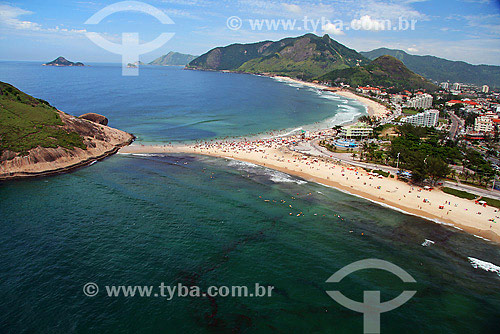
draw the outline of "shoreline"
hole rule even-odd
[[[500,210],[492,207],[477,206],[474,202],[445,193],[438,189],[431,192],[398,180],[371,175],[362,168],[355,166],[346,167],[332,157],[328,158],[309,155],[307,145],[328,133],[330,129],[313,131],[311,138],[304,139],[293,133],[277,137],[244,139],[231,141],[227,140],[213,140],[188,144],[142,146],[136,145],[129,146],[119,150],[120,154],[144,154],[167,153],[194,154],[241,161],[272,169],[342,191],[396,211],[426,219],[432,222],[462,230],[476,237],[500,244]],[[319,84],[281,76],[262,74],[264,76],[278,81],[298,84],[311,87],[353,99],[365,106],[368,115],[380,120],[389,116],[393,113],[380,103],[346,90],[334,88]],[[305,154],[296,150],[307,151]],[[302,149],[305,143],[306,149]]]
[[[47,176],[69,172],[82,167],[86,166],[115,154],[122,148],[131,144],[136,139],[133,135],[123,131],[72,116],[60,111],[58,111],[61,118],[66,126],[75,125],[82,131],[81,135],[87,147],[86,150],[76,147],[71,150],[60,147],[54,148],[37,147],[30,150],[28,155],[24,156],[17,156],[12,159],[0,162],[0,182],[4,181]]]
[[[440,224],[462,230],[477,237],[500,244],[500,225],[488,220],[499,216],[498,209],[491,207],[482,207],[471,201],[447,194],[438,189],[428,191],[416,186],[412,186],[396,179],[375,177],[361,168],[344,166],[328,158],[311,156],[291,150],[287,139],[280,138],[276,140],[233,143],[206,143],[194,145],[181,145],[149,146],[133,145],[125,147],[119,150],[119,154],[167,154],[172,153],[202,155],[226,159],[231,159],[249,163],[279,171],[290,175],[299,177],[307,181],[327,186],[402,213],[412,215]],[[282,140],[288,143],[275,145]]]
[[[67,173],[90,165],[98,161],[104,160],[106,158],[118,153],[120,149],[129,145],[134,141],[131,138],[130,142],[125,143],[116,146],[110,150],[106,151],[102,154],[98,156],[90,156],[86,159],[77,161],[75,163],[59,167],[52,169],[41,169],[37,171],[32,171],[18,172],[8,173],[0,174],[0,182],[5,181],[11,181],[24,179],[57,175]]]
[[[267,75],[265,76],[282,82],[287,82],[304,85],[305,86],[311,87],[335,94],[340,95],[349,99],[353,99],[360,103],[366,107],[366,111],[370,117],[373,117],[377,119],[382,119],[393,113],[381,104],[374,101],[365,97],[361,96],[350,91],[345,89],[335,89],[331,87],[317,83],[308,82],[283,76],[277,76]]]

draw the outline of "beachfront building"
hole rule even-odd
[[[403,123],[407,123],[411,124],[415,126],[430,127],[435,127],[438,122],[439,116],[439,110],[427,110],[427,111],[413,115],[402,118],[401,121]]]
[[[433,99],[432,95],[428,94],[418,94],[409,100],[407,105],[412,108],[421,109],[427,109],[431,107],[432,107]]]
[[[379,88],[371,87],[360,87],[356,88],[356,91],[362,93],[362,94],[366,94],[373,93],[377,95],[381,94],[381,90]]]
[[[359,123],[357,124],[348,126],[344,126],[341,130],[341,131],[340,135],[345,138],[358,138],[358,139],[370,137],[373,133],[373,128],[370,126],[364,123]]]

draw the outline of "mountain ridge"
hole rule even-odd
[[[394,57],[387,55],[383,55],[374,60],[368,65],[345,69],[335,70],[319,77],[318,80],[322,81],[326,81],[334,84],[338,82],[348,83],[351,87],[364,86],[380,86],[394,89],[395,91],[410,90],[419,90],[436,91],[438,87],[423,77],[409,70],[401,61]]]
[[[493,87],[500,87],[500,66],[488,65],[473,65],[463,61],[454,61],[430,55],[422,56],[410,54],[402,50],[385,48],[379,48],[374,50],[359,53],[372,60],[384,55],[390,55],[400,60],[411,70],[431,80],[439,82],[445,82],[445,81],[466,83],[478,85],[489,85]]]
[[[179,52],[170,51],[167,55],[163,55],[148,63],[148,65],[171,66],[184,66],[196,58],[196,56],[188,54],[179,53]]]
[[[249,73],[265,73],[300,77],[304,79],[311,79],[335,69],[351,67],[369,63],[369,59],[365,57],[332,39],[327,35],[320,37],[313,34],[307,34],[302,36],[285,38],[278,41],[267,41],[245,44],[233,44],[223,47],[214,48],[190,62],[185,68],[189,69],[210,70],[219,70]]]

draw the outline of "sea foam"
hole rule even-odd
[[[244,162],[236,160],[230,160],[228,166],[237,168],[238,170],[259,175],[263,175],[269,177],[270,180],[275,183],[288,183],[305,184],[308,182],[306,181],[295,178],[288,174],[268,168],[251,163],[247,162]]]
[[[474,258],[470,257],[468,257],[468,259],[473,267],[477,269],[478,268],[488,271],[496,273],[500,276],[500,266],[495,265],[491,263]]]

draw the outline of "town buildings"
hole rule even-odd
[[[417,94],[417,95],[413,97],[408,101],[407,105],[412,108],[419,109],[427,109],[431,107],[432,107],[433,98],[432,95],[428,94]]]
[[[402,118],[401,121],[403,123],[407,123],[411,124],[415,126],[430,127],[434,127],[437,125],[439,118],[439,111],[437,110],[427,110],[427,111],[413,115]]]

